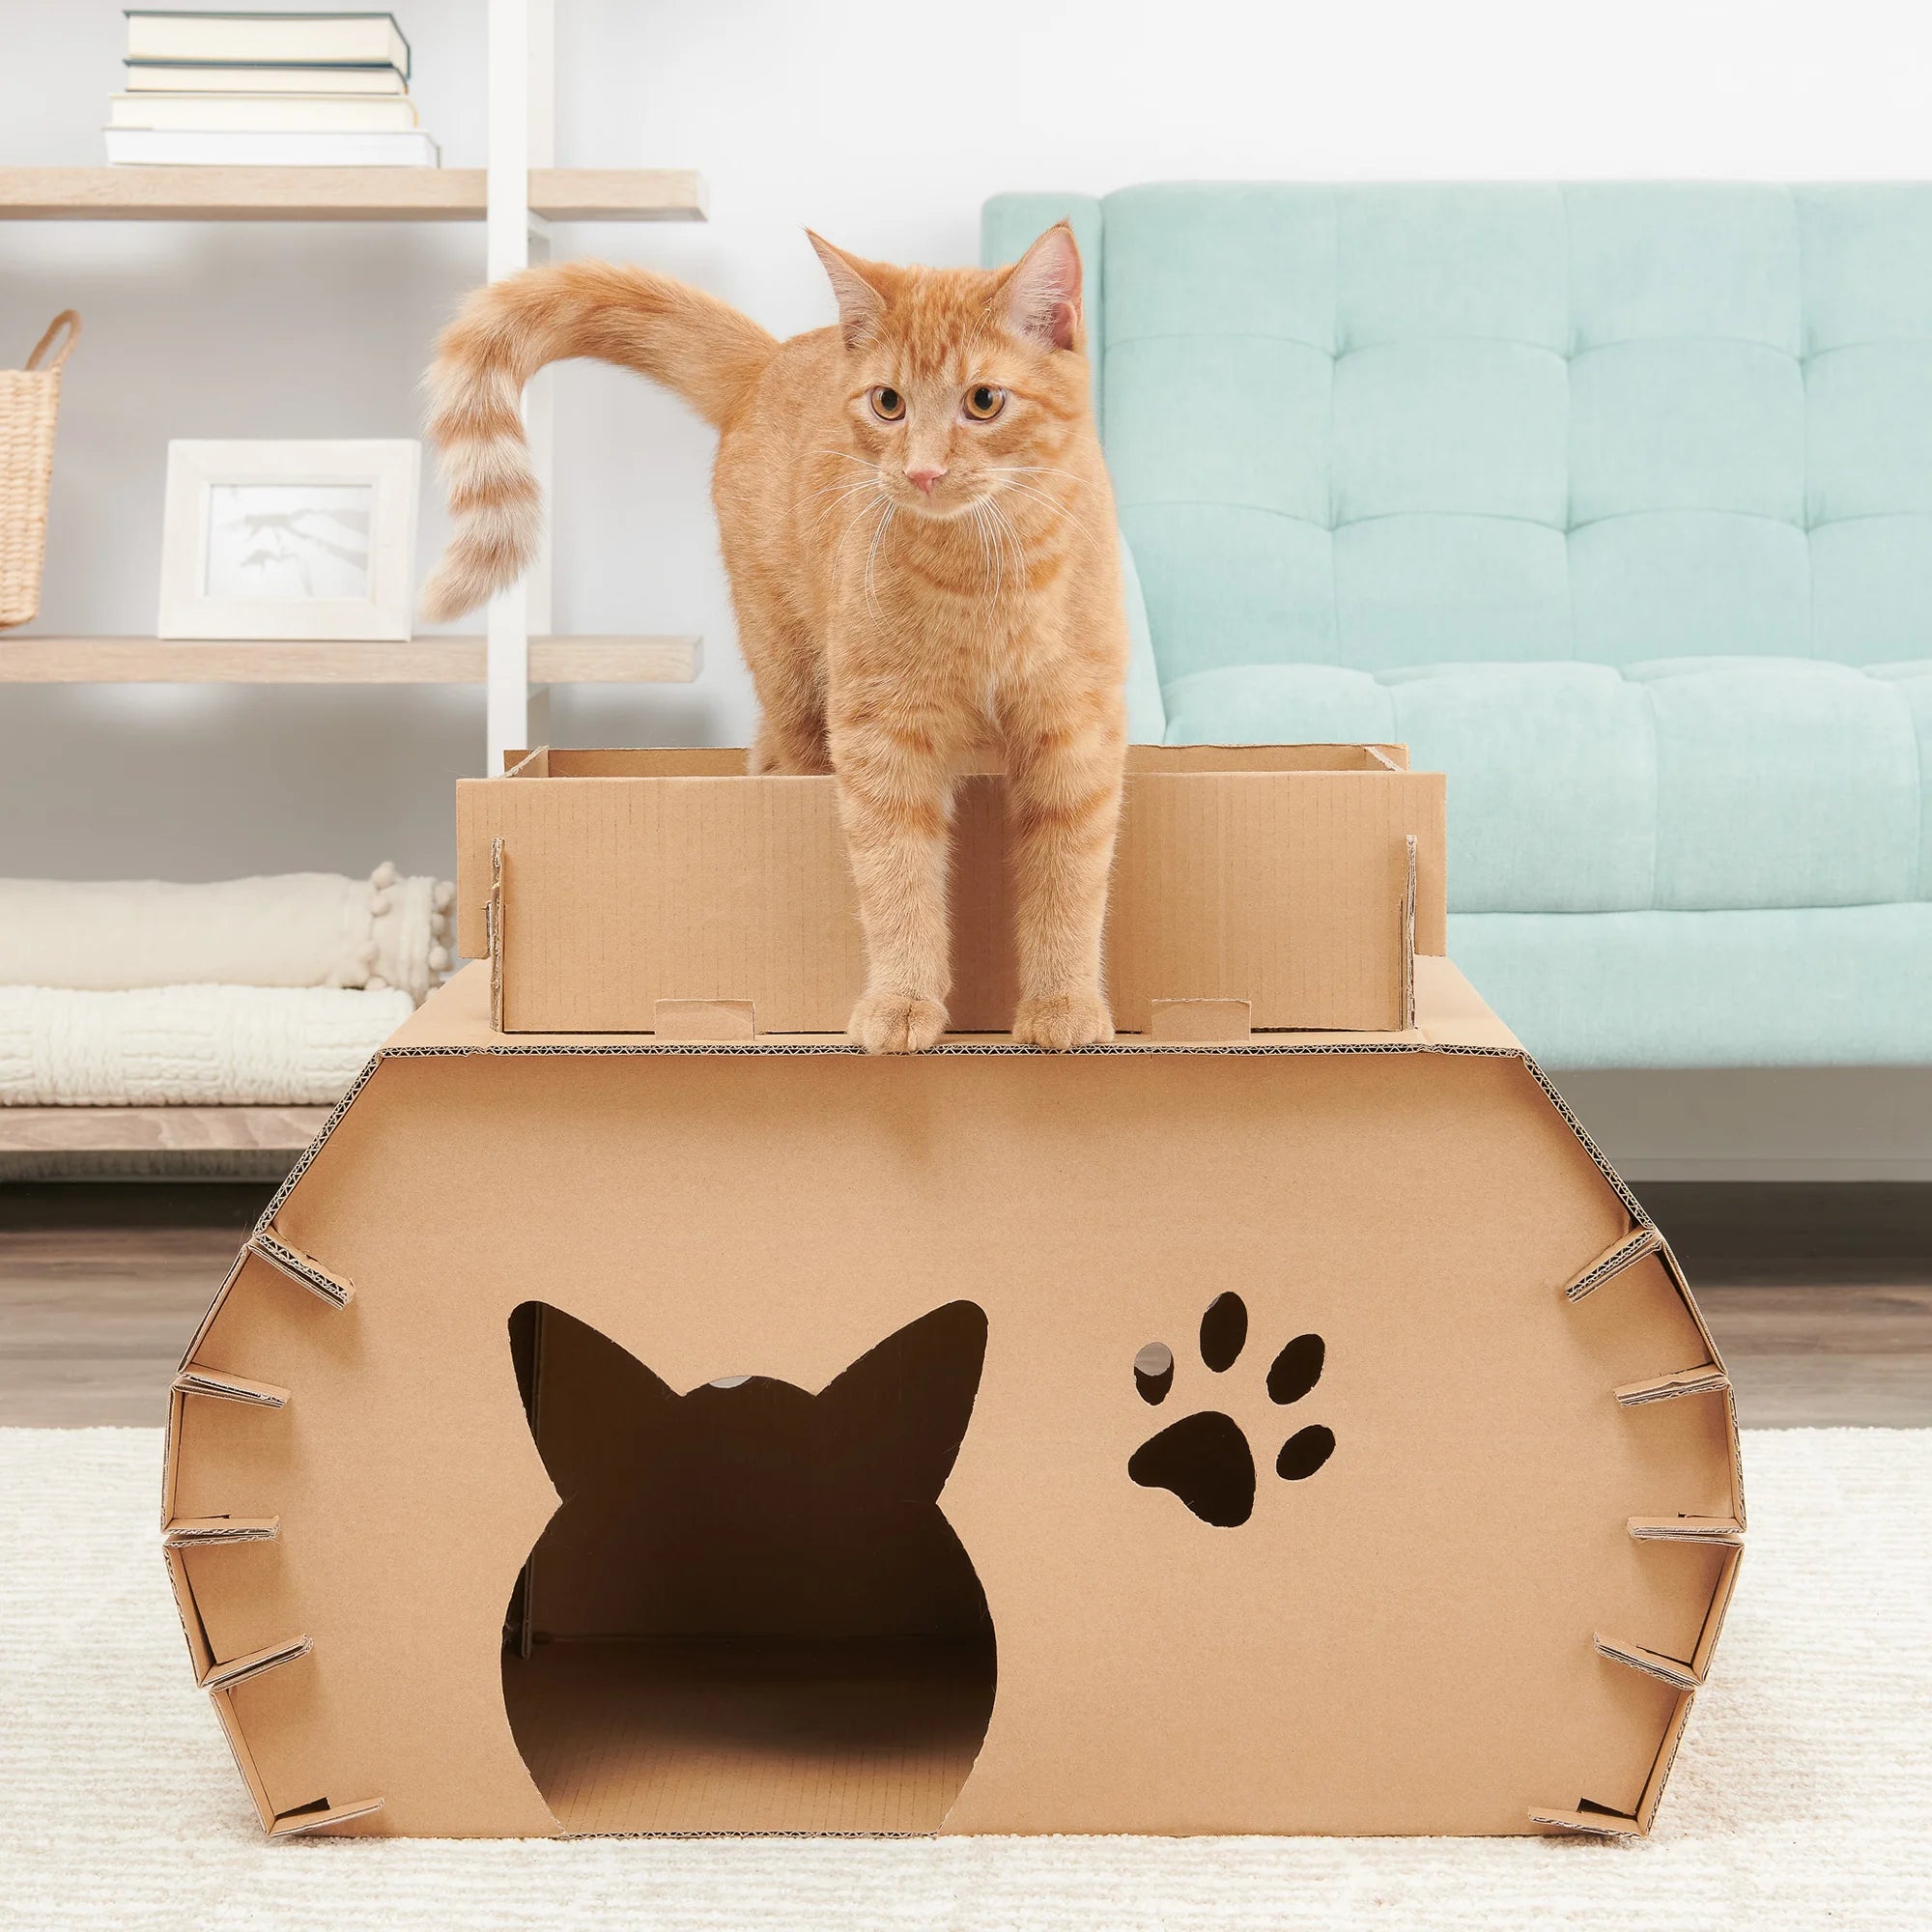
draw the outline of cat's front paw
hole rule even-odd
[[[1097,990],[1092,988],[1021,1001],[1012,1024],[1012,1038],[1017,1042],[1055,1051],[1113,1040],[1114,1031],[1108,1003]]]
[[[870,1054],[923,1052],[933,1045],[945,1030],[949,1019],[945,1006],[936,1000],[883,993],[867,993],[859,1000],[848,1022],[847,1036]]]

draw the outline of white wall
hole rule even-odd
[[[559,163],[698,166],[711,180],[715,218],[704,228],[588,227],[559,232],[558,253],[601,251],[665,268],[714,288],[783,333],[826,321],[830,303],[801,226],[884,258],[970,261],[981,199],[1008,187],[1108,188],[1161,178],[1923,177],[1932,8],[1848,0],[1826,12],[1789,0],[1629,0],[1614,10],[1569,0],[1194,0],[1185,7],[1141,0],[559,0]],[[84,312],[61,429],[42,631],[138,635],[154,628],[164,444],[170,437],[412,434],[414,384],[436,326],[480,271],[481,227],[0,226],[0,359],[17,359],[60,306]],[[481,696],[462,692],[0,687],[0,871],[46,875],[205,877],[289,867],[449,868],[452,777],[481,766]],[[692,690],[560,692],[553,719],[557,742],[742,742],[750,715],[704,491],[710,435],[665,397],[616,371],[573,366],[559,372],[556,616],[566,632],[700,631],[708,668]],[[118,0],[0,0],[0,163],[95,163],[125,31]],[[416,53],[415,97],[450,165],[482,161],[483,0],[392,0]],[[422,535],[426,563],[445,527],[430,503]]]

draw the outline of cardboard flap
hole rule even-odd
[[[291,1811],[275,1814],[268,1829],[270,1838],[281,1838],[311,1832],[372,1813],[383,1808],[384,1800],[378,1798],[332,1805],[326,1798]]]
[[[232,1699],[223,1690],[211,1691],[209,1700],[215,1712],[233,1757],[255,1805],[260,1823],[266,1833],[271,1828],[275,1813],[264,1781],[234,1711]]]
[[[1527,1815],[1532,1823],[1572,1832],[1617,1837],[1643,1837],[1647,1835],[1644,1827],[1634,1817],[1603,1807],[1591,1807],[1576,1810],[1531,1808]]]
[[[659,1039],[689,1041],[745,1041],[756,1037],[754,1004],[748,1000],[706,998],[657,999],[653,1009],[653,1032]]]
[[[1734,1518],[1675,1516],[1671,1517],[1631,1517],[1627,1524],[1629,1533],[1634,1540],[1731,1545],[1741,1544],[1745,1534],[1744,1525]]]
[[[1722,1558],[1712,1600],[1690,1660],[1701,1683],[1707,1675],[1731,1600],[1744,1552],[1742,1545],[1732,1545]]]
[[[178,1373],[172,1385],[174,1390],[184,1395],[212,1397],[275,1407],[282,1407],[290,1401],[290,1391],[279,1386],[195,1365],[189,1365]]]
[[[1252,1004],[1244,999],[1154,999],[1151,1004],[1150,1037],[1156,1040],[1216,1042],[1248,1039],[1251,1034]]]
[[[1727,1373],[1717,1363],[1708,1364],[1645,1380],[1635,1381],[1619,1386],[1614,1391],[1616,1401],[1622,1406],[1633,1406],[1691,1395],[1722,1392],[1731,1386]]]
[[[1651,1829],[1685,1732],[1688,1718],[1695,1697],[1695,1690],[1686,1689],[1679,1691],[1650,1774],[1636,1808],[1636,1819],[1646,1835]]]
[[[210,1664],[199,1676],[200,1688],[211,1690],[225,1690],[277,1666],[308,1654],[312,1648],[311,1639],[304,1634],[274,1643],[239,1658]]]
[[[331,1306],[344,1309],[353,1298],[354,1291],[351,1284],[332,1275],[319,1264],[268,1230],[260,1230],[249,1239],[248,1248],[263,1260]]]
[[[1564,1287],[1564,1296],[1572,1302],[1578,1301],[1627,1267],[1661,1249],[1662,1240],[1655,1228],[1645,1223],[1619,1239],[1576,1273]]]
[[[279,1517],[241,1518],[225,1516],[172,1520],[164,1528],[164,1546],[173,1548],[276,1540],[279,1529]]]
[[[1644,1646],[1609,1636],[1600,1632],[1594,1634],[1594,1646],[1601,1655],[1659,1679],[1678,1689],[1689,1690],[1701,1687],[1702,1675],[1690,1662],[1666,1657]]]

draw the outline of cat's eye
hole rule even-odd
[[[988,421],[1000,414],[1006,400],[1006,393],[1003,389],[987,384],[979,384],[968,390],[965,400],[965,408],[967,415],[976,421]]]
[[[879,385],[872,388],[869,394],[870,405],[874,412],[882,421],[896,421],[902,419],[905,413],[905,402],[901,393],[887,385]]]

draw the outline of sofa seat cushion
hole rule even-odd
[[[1324,665],[1259,665],[1202,670],[1165,684],[1168,743],[1388,740],[1408,744],[1414,764],[1449,774],[1449,905],[1468,914],[1690,911],[1884,905],[1932,899],[1932,663],[1888,665],[1870,672],[1823,660],[1747,657],[1669,659],[1618,667],[1572,662],[1444,664],[1371,672]]]
[[[1932,955],[1932,903],[1747,911],[1614,913],[1592,916],[1506,913],[1455,915],[1449,920],[1449,954],[1538,1060],[1555,1070],[1570,1067],[1690,1067],[1906,1065],[1932,1067],[1932,1001],[1925,997],[1925,960]]]

